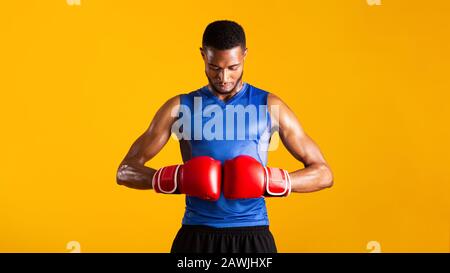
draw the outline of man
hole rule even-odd
[[[243,28],[235,22],[224,20],[210,23],[204,31],[200,52],[205,64],[205,71],[209,84],[197,90],[171,98],[158,110],[148,129],[135,141],[119,167],[117,175],[118,184],[137,189],[154,189],[157,193],[172,194],[186,194],[186,208],[181,227],[172,244],[171,253],[277,253],[275,241],[269,229],[269,221],[264,197],[284,197],[293,192],[311,192],[331,187],[333,183],[333,175],[319,148],[304,131],[292,110],[276,95],[260,89],[242,80],[244,63],[247,53],[245,34]],[[284,169],[267,166],[267,153],[271,137],[275,130],[279,132],[281,141],[295,158],[304,164],[305,168],[289,173]],[[160,151],[169,139],[172,132],[178,136],[184,164],[153,169],[143,165]]]

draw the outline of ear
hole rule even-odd
[[[199,48],[202,58],[206,57],[205,56],[204,51],[202,47]]]
[[[246,48],[243,54],[244,55],[243,59],[245,60],[245,56],[246,57],[248,52],[248,48]]]

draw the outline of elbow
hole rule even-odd
[[[119,185],[123,185],[123,181],[122,181],[118,178],[116,178],[116,184]]]
[[[332,180],[328,180],[330,181],[326,181],[325,185],[324,183],[324,188],[330,188],[334,185],[334,181]]]
[[[333,173],[328,165],[321,165],[322,175],[323,178],[322,183],[321,182],[323,188],[331,188],[334,184],[334,177]]]
[[[119,185],[124,185],[124,183],[125,173],[124,173],[127,166],[128,165],[121,165],[118,169],[116,173],[116,184]]]
[[[116,177],[116,184],[119,185],[123,185],[123,181],[119,178],[119,174],[117,174]]]

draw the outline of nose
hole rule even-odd
[[[221,82],[225,83],[228,82],[229,73],[227,69],[222,69],[219,74],[219,78]]]

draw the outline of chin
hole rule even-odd
[[[215,89],[220,93],[227,94],[225,93],[230,93],[234,90],[236,86],[234,84],[231,88],[223,89],[217,86],[215,86]]]
[[[230,91],[221,89],[215,86],[215,91],[221,94],[226,94],[231,92],[231,89]]]

